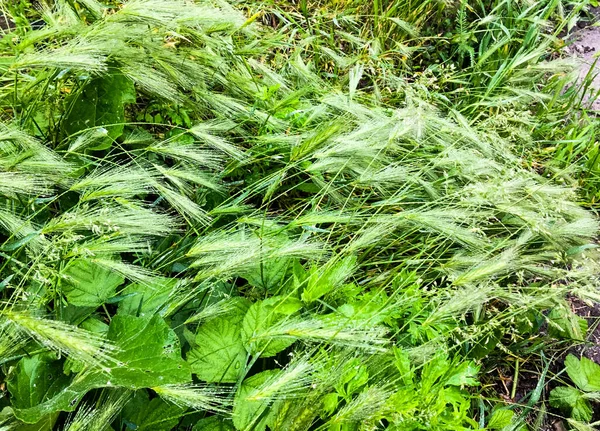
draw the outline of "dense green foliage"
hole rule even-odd
[[[595,249],[598,221],[579,201],[595,202],[595,123],[586,114],[573,65],[557,56],[561,31],[572,26],[587,4],[581,2],[421,1],[236,3],[170,0],[28,2],[2,4],[2,12],[16,24],[0,41],[0,378],[3,382],[0,427],[23,430],[414,430],[527,429],[533,409],[544,402],[545,369],[535,390],[519,403],[504,406],[494,388],[481,379],[499,363],[541,354],[555,339],[582,340],[586,329],[564,301],[567,294],[598,300]],[[588,194],[577,195],[581,183]]]

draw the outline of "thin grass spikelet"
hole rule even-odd
[[[370,387],[363,391],[351,401],[339,410],[331,420],[332,424],[349,423],[360,423],[368,421],[379,416],[384,408],[385,409],[387,401],[394,392],[391,388],[384,385],[378,385]]]
[[[388,331],[384,326],[374,325],[370,322],[359,322],[334,319],[318,318],[292,318],[275,325],[256,335],[255,338],[267,338],[298,339],[307,342],[322,342],[340,346],[363,349],[367,351],[386,351],[389,344]]]
[[[103,431],[107,429],[121,411],[131,396],[132,392],[120,389],[105,389],[99,401],[96,405],[86,405],[78,409],[76,414],[66,425],[63,429],[66,431]]]
[[[217,413],[229,413],[231,405],[230,394],[228,390],[224,388],[209,385],[187,384],[179,385],[167,385],[151,388],[164,399],[182,407],[190,407],[194,409],[214,412]]]
[[[111,365],[117,362],[112,355],[118,349],[102,336],[66,323],[35,316],[26,312],[13,311],[6,308],[0,312],[0,316],[15,325],[15,327],[25,335],[34,339],[44,346],[59,353],[64,354],[93,368],[98,368],[109,371]]]
[[[305,395],[305,391],[311,387],[313,381],[312,374],[315,368],[308,360],[308,355],[293,361],[280,372],[273,375],[263,384],[246,397],[247,400],[254,401],[259,401],[263,400],[270,401],[282,399],[288,399],[301,397]]]

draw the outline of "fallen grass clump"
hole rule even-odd
[[[535,133],[508,117],[540,122],[549,113],[545,103],[553,97],[568,106],[573,95],[559,91],[575,79],[562,62],[545,62],[551,38],[544,23],[563,23],[577,14],[561,16],[555,2],[541,2],[517,13],[502,1],[472,25],[468,20],[479,10],[465,1],[449,12],[436,3],[390,5],[384,22],[377,14],[360,24],[345,18],[346,34],[331,35],[315,26],[321,18],[278,9],[275,5],[173,0],[132,0],[105,5],[92,0],[58,0],[32,9],[26,2],[1,6],[17,25],[0,40],[0,337],[3,429],[126,430],[420,430],[527,429],[532,407],[542,400],[543,377],[527,408],[516,402],[506,408],[479,376],[494,369],[498,356],[522,357],[543,351],[550,337],[540,333],[542,326],[558,327],[562,338],[578,338],[582,331],[563,299],[569,293],[590,301],[598,298],[593,242],[599,228],[595,216],[581,207],[567,173],[545,177],[529,167],[521,153],[535,148]],[[398,56],[369,55],[367,64],[343,57],[357,51],[342,40],[354,35],[356,45],[366,36],[388,43],[411,43],[415,63],[399,69]],[[451,80],[436,87],[425,83],[431,47],[444,40],[460,45],[439,52],[460,60]],[[419,39],[429,17],[461,19],[477,39]],[[240,7],[255,7],[288,21],[274,28],[257,23],[258,15],[246,17]],[[504,19],[515,21],[514,34],[484,53],[478,34],[491,46]],[[322,54],[349,67],[329,70]],[[551,75],[548,86],[539,86],[536,77]],[[403,38],[388,30],[393,23]]]

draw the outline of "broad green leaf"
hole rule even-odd
[[[83,396],[91,389],[106,386],[106,377],[98,374],[83,373],[77,376],[66,386],[64,387],[52,397],[36,404],[31,403],[31,407],[15,408],[14,413],[17,418],[26,423],[33,424],[38,422],[46,416],[53,414],[60,411],[73,411]]]
[[[125,117],[125,105],[135,102],[135,89],[131,80],[119,73],[112,73],[105,76],[92,79],[86,84],[82,91],[74,96],[70,101],[70,109],[62,124],[64,130],[67,135],[72,135],[95,127],[103,131],[99,136],[95,145],[87,148],[94,150],[101,150],[109,148],[115,140],[123,134]]]
[[[448,361],[446,352],[440,351],[423,366],[421,377],[421,385],[423,393],[428,393],[434,385],[444,375],[451,370],[451,363]]]
[[[233,422],[237,430],[244,431],[264,431],[268,420],[268,416],[266,411],[271,401],[267,399],[260,399],[256,400],[251,398],[262,385],[281,371],[278,370],[267,370],[246,379],[239,387],[234,399]]]
[[[96,317],[91,316],[86,319],[80,324],[80,328],[93,332],[98,333],[104,335],[107,333],[109,326]],[[66,375],[83,371],[86,365],[68,356],[65,361],[63,366],[63,370]]]
[[[291,345],[296,340],[287,338],[274,338],[269,335],[269,329],[283,320],[298,309],[296,305],[297,300],[278,296],[266,299],[256,303],[251,306],[245,316],[242,325],[241,332],[242,340],[247,351],[251,354],[260,354],[261,357],[268,357],[273,356]]]
[[[69,382],[62,372],[62,363],[45,354],[39,354],[31,357],[26,357],[20,360],[8,381],[7,387],[11,395],[11,403],[16,412],[33,407],[46,401],[51,398],[65,388]]]
[[[236,298],[231,301],[235,304],[233,311],[215,318],[202,325],[198,330],[195,339],[195,347],[187,355],[187,360],[191,367],[192,372],[196,374],[199,379],[210,382],[236,382],[243,371],[246,363],[247,353],[241,338],[241,324],[251,303],[244,298]]]
[[[411,386],[414,382],[415,373],[411,366],[410,359],[408,353],[404,350],[400,348],[393,347],[393,351],[395,359],[394,363],[400,375],[400,378],[405,386]]]
[[[164,309],[170,295],[178,280],[173,278],[165,278],[161,277],[153,280],[152,284],[145,284],[137,283],[131,284],[124,289],[122,295],[128,295],[120,302],[118,312],[124,314],[144,316],[149,316],[155,313],[160,313]]]
[[[514,415],[514,411],[504,408],[498,408],[493,411],[490,419],[487,426],[487,429],[494,430],[501,430],[506,427],[511,425]]]
[[[116,288],[124,282],[124,278],[120,275],[84,258],[80,258],[71,262],[63,273],[66,278],[60,281],[61,288],[69,303],[76,306],[89,307],[97,307],[102,304],[109,298],[115,295]]]
[[[461,386],[475,386],[479,384],[477,377],[478,372],[480,367],[474,363],[470,361],[471,362],[464,362],[450,369],[450,375],[445,383],[446,385]]]
[[[230,423],[223,420],[217,417],[213,416],[208,418],[202,419],[196,423],[192,430],[193,431],[233,431],[236,429]]]
[[[600,391],[600,366],[593,361],[583,356],[579,361],[574,355],[569,354],[565,361],[565,366],[568,374],[578,388],[586,392]]]
[[[122,387],[130,389],[137,389],[188,382],[192,379],[188,364],[182,359],[177,337],[160,316],[148,318],[118,315],[112,319],[107,336],[111,340],[117,345],[118,351],[113,355],[118,363],[109,370],[98,370],[84,371],[73,377],[71,381],[52,397],[28,408],[15,409],[15,416],[26,423],[35,423],[48,414],[58,411],[72,411],[84,395],[91,389],[106,387]]]
[[[273,259],[268,259],[262,263],[262,266],[258,264],[244,271],[240,272],[240,276],[246,279],[251,286],[260,288],[272,292],[277,292],[282,285],[286,275],[287,269],[291,263],[291,258],[275,258]]]
[[[573,419],[581,421],[590,421],[592,417],[592,409],[590,403],[584,398],[584,394],[578,389],[571,387],[559,386],[551,391],[549,399],[549,402],[552,407],[560,409],[568,413]]]
[[[548,315],[548,332],[551,337],[578,340],[584,341],[588,327],[587,321],[576,314],[566,306],[562,306],[553,309]]]
[[[0,412],[0,424],[6,427],[0,429],[24,431],[52,431],[60,413],[56,412],[45,416],[35,423],[27,424],[21,421],[18,424],[14,423],[18,420],[15,419],[14,410],[10,407],[4,407]]]
[[[352,275],[356,267],[356,256],[348,256],[340,260],[332,260],[322,267],[315,267],[311,269],[311,273],[307,280],[307,284],[302,294],[302,300],[307,303],[311,303],[325,295],[340,287],[346,279]]]
[[[116,315],[111,322],[107,336],[111,340],[121,349],[114,355],[121,364],[111,370],[111,382],[115,385],[134,389],[187,382],[191,379],[189,366],[181,357],[179,341],[176,335],[160,316],[156,315],[149,317],[137,317],[125,315]]]
[[[124,407],[121,416],[122,421],[126,424],[127,429],[132,429],[138,431],[168,431],[177,426],[185,409],[174,404],[168,403],[157,397],[150,400],[148,394],[145,390],[138,390]]]

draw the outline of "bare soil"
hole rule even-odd
[[[591,13],[597,19],[580,23],[580,29],[573,34],[569,41],[569,45],[564,52],[581,61],[580,72],[580,78],[582,82],[590,71],[595,76],[591,85],[592,89],[597,92],[600,91],[600,61],[596,62],[596,60],[600,54],[600,16],[600,7],[592,9]],[[591,103],[590,109],[600,112],[600,98],[597,99]]]

